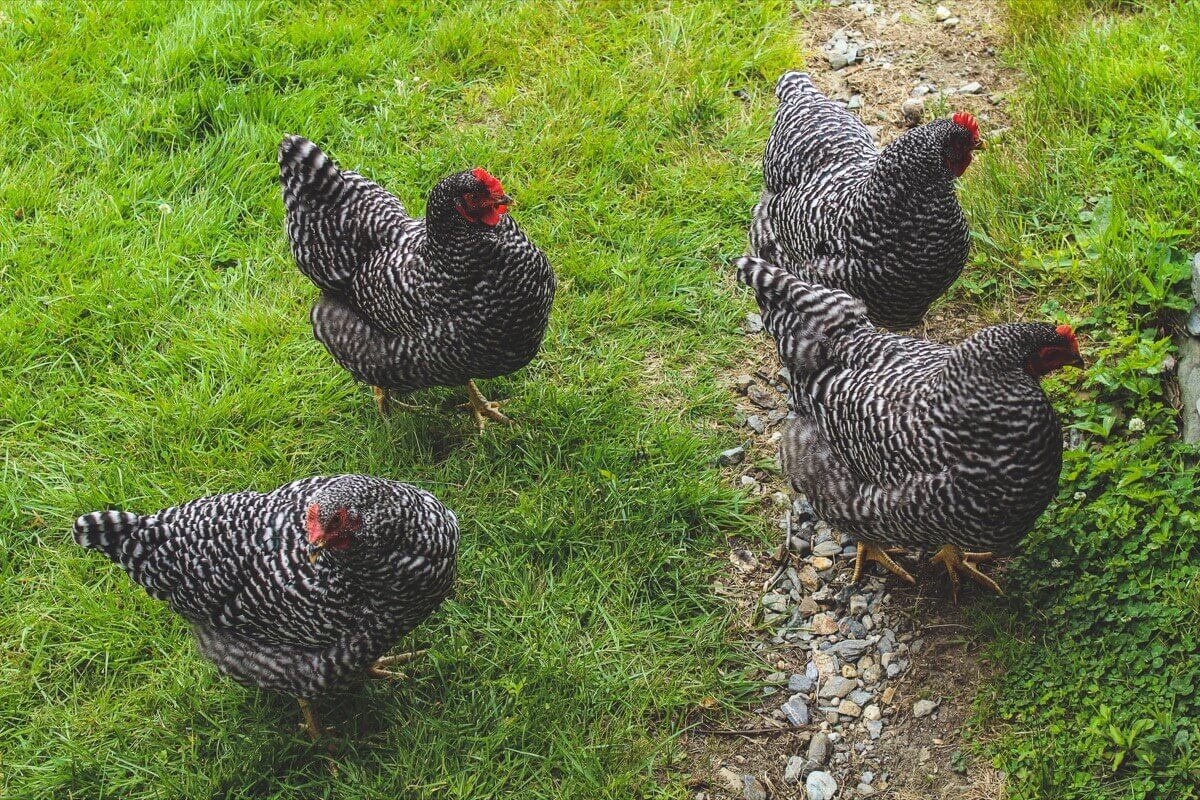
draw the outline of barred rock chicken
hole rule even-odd
[[[856,117],[820,93],[805,73],[787,72],[775,87],[779,106],[763,159],[765,189],[753,212],[748,254],[778,265],[804,279],[843,290],[862,300],[873,323],[892,329],[910,328],[920,322],[931,304],[955,281],[965,264],[969,251],[968,226],[955,194],[954,180],[965,172],[976,150],[984,148],[975,119],[965,112],[915,128],[879,151],[866,128]]]
[[[820,517],[859,540],[854,582],[858,580],[865,560],[876,560],[911,584],[914,579],[891,559],[885,547],[940,548],[934,560],[948,569],[956,596],[961,574],[1000,592],[1000,588],[974,565],[1011,548],[1028,532],[1056,493],[1062,459],[1062,430],[1038,378],[1066,365],[1083,366],[1071,326],[1039,323],[1003,324],[985,328],[953,347],[878,331],[869,321],[864,304],[841,291],[811,284],[757,258],[738,260],[738,279],[754,289],[766,329],[775,337],[778,355],[791,374],[794,419],[781,441],[781,459],[792,489],[805,494]]]
[[[360,475],[300,479],[267,493],[248,491],[206,497],[148,515],[106,510],[80,516],[73,528],[77,544],[103,552],[154,598],[164,600],[190,623],[201,651],[224,673],[243,684],[292,694],[298,698],[312,739],[321,731],[309,700],[367,677],[404,677],[386,667],[408,661],[409,655],[382,657],[395,642],[433,612],[451,590],[455,575],[459,533],[455,515],[430,493],[399,482]]]
[[[506,212],[511,201],[497,180],[480,167],[448,176],[430,191],[425,219],[410,217],[397,199],[381,187],[354,172],[339,169],[316,145],[301,137],[289,136],[280,144],[279,161],[289,240],[298,268],[324,292],[310,313],[314,333],[334,358],[358,380],[374,386],[380,411],[386,415],[391,395],[433,386],[466,385],[470,408],[481,431],[486,421],[512,422],[479,392],[472,379],[506,375],[527,365],[537,353],[548,322],[556,279],[543,252],[530,242]]]

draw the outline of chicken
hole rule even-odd
[[[394,643],[432,613],[450,592],[455,578],[459,534],[456,516],[430,493],[400,482],[359,475],[299,479],[267,493],[248,491],[206,497],[147,515],[121,511],[100,511],[78,517],[73,536],[79,545],[103,552],[151,596],[164,601],[191,625],[201,652],[224,673],[242,684],[291,694],[299,699],[309,734],[315,741],[321,731],[309,700],[357,682],[367,675],[403,677],[386,669],[407,659],[403,656],[382,657]]]
[[[961,272],[969,253],[968,225],[955,194],[954,181],[966,171],[975,151],[985,147],[972,115],[963,112],[913,129],[879,151],[866,128],[855,116],[822,95],[804,73],[788,72],[777,82],[778,111],[763,157],[765,189],[753,212],[748,254],[781,266],[805,280],[840,289],[862,300],[873,323],[898,331],[918,324],[934,300],[946,291]]]
[[[854,580],[858,581],[865,560],[875,560],[911,583],[913,578],[890,558],[887,548],[940,548],[934,560],[948,568],[955,594],[962,575],[1000,592],[998,585],[976,568],[976,563],[1012,549],[1030,529],[1056,493],[1062,461],[1062,428],[1040,385],[1039,378],[1065,365],[1083,366],[1071,326],[1040,323],[1011,323],[985,328],[953,347],[879,331],[870,323],[864,304],[843,292],[808,283],[762,260],[747,257],[737,261],[739,280],[754,289],[766,329],[775,337],[778,355],[791,374],[791,403],[796,415],[781,440],[781,462],[793,490],[805,494],[820,517],[859,540]]]
[[[381,413],[387,413],[391,396],[433,386],[466,385],[470,408],[481,431],[486,421],[512,422],[478,391],[473,379],[507,375],[527,365],[537,354],[548,322],[556,281],[546,256],[524,235],[506,211],[511,201],[497,180],[480,167],[443,178],[429,194],[425,219],[410,217],[397,199],[376,184],[351,171],[339,169],[316,145],[301,137],[289,136],[280,144],[279,161],[289,240],[298,268],[323,291],[310,316],[314,333],[335,360],[358,380],[374,386]]]

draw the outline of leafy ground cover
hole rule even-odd
[[[1078,444],[1067,453],[1060,498],[1023,545],[1021,558],[1006,572],[1008,599],[1003,606],[975,607],[982,629],[991,636],[999,675],[980,699],[977,724],[988,731],[983,746],[1009,774],[1010,796],[1020,798],[1195,798],[1200,787],[1200,600],[1198,572],[1200,477],[1195,450],[1176,441],[1176,414],[1163,387],[1174,361],[1169,322],[1190,307],[1187,268],[1200,237],[1195,227],[1200,200],[1200,6],[1189,3],[1089,4],[1010,0],[1014,40],[1008,54],[1028,77],[1017,99],[1017,118],[1003,157],[990,162],[968,205],[980,235],[981,264],[960,290],[993,307],[1033,309],[1077,322],[1091,366],[1082,382],[1067,376],[1055,389]]]

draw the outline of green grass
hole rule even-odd
[[[727,609],[710,589],[725,536],[762,530],[711,464],[714,453],[738,441],[721,376],[747,345],[735,330],[746,304],[726,292],[722,262],[741,248],[777,73],[799,62],[790,2],[644,4],[638,3],[407,3],[382,13],[351,4],[222,3],[160,4],[8,3],[0,7],[0,405],[0,497],[0,795],[17,798],[380,797],[685,797],[681,780],[654,781],[674,768],[673,738],[704,697],[737,698],[737,651],[725,638]],[[432,649],[404,686],[374,687],[323,707],[342,737],[337,778],[293,727],[299,715],[290,701],[233,686],[196,655],[182,624],[110,565],[69,541],[75,515],[111,504],[148,511],[200,495],[352,470],[409,480],[434,491],[459,513],[464,533],[459,594],[411,638]],[[311,338],[306,315],[316,291],[295,269],[285,244],[273,154],[285,132],[303,133],[394,190],[415,213],[438,177],[472,165],[487,166],[519,201],[515,215],[559,271],[560,291],[542,356],[527,370],[485,386],[520,422],[477,438],[451,390],[417,395],[431,410],[380,420],[368,390],[353,383]]]
[[[1062,492],[1005,575],[1009,599],[1001,606],[981,602],[974,607],[1000,673],[981,696],[977,722],[984,748],[1008,774],[1011,798],[1200,798],[1200,566],[1200,473],[1195,450],[1175,440],[1176,418],[1162,387],[1172,348],[1167,323],[1191,306],[1187,280],[1190,254],[1199,248],[1200,170],[1200,3],[1127,4],[1009,0],[1015,29],[1008,55],[1029,77],[1015,108],[1018,121],[1002,152],[993,150],[967,202],[979,238],[978,261],[955,294],[1014,313],[1066,316],[1078,325],[1091,366],[1084,381],[1064,375],[1053,390],[1081,442],[1066,454]]]

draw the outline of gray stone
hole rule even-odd
[[[899,663],[891,663],[886,669],[887,678],[895,678],[901,673],[902,669]]]
[[[776,409],[778,404],[775,398],[770,391],[755,384],[748,387],[746,394],[747,398],[755,405],[765,410]]]
[[[815,685],[815,677],[810,677],[807,673],[803,674],[795,673],[789,678],[787,684],[790,691],[806,694],[811,693]]]
[[[860,622],[852,618],[845,618],[839,622],[839,631],[849,638],[858,640],[865,639],[868,634],[866,626]]]
[[[763,596],[762,601],[764,607],[770,610],[778,612],[783,612],[787,609],[789,598],[787,594],[781,594],[771,593]]]
[[[919,700],[914,704],[912,713],[914,717],[921,718],[932,714],[937,708],[938,704],[930,700]]]
[[[858,639],[846,639],[837,643],[830,648],[830,652],[836,653],[841,659],[849,661],[855,661],[864,654],[870,648],[870,643],[866,641]]]
[[[811,718],[809,710],[803,694],[796,693],[780,708],[790,723],[793,727],[800,727],[808,724]]]
[[[978,82],[970,82],[958,88],[958,94],[975,94],[981,91],[982,85]]]
[[[777,671],[769,674],[765,677],[764,682],[771,685],[782,685],[788,681],[788,676],[786,672],[781,671]]]
[[[717,458],[716,462],[718,466],[731,466],[741,463],[745,457],[745,448],[740,446],[723,451]]]
[[[807,763],[805,759],[799,756],[791,756],[788,761],[784,773],[784,782],[790,784],[797,784],[803,778],[806,773],[805,767]]]
[[[819,697],[824,699],[843,698],[856,688],[856,681],[839,676],[831,676],[821,688],[818,694]]]
[[[849,698],[851,700],[858,705],[862,706],[870,702],[873,696],[873,693],[865,690],[857,690],[850,693]]]
[[[814,554],[827,558],[831,558],[842,553],[842,546],[836,542],[827,540],[819,543],[813,549]]]
[[[868,784],[860,783],[857,787],[857,792],[860,797],[869,797],[875,795],[875,789]]]
[[[763,329],[763,320],[759,313],[747,313],[744,320],[743,326],[748,333],[760,333]]]
[[[808,800],[832,800],[838,792],[838,785],[832,776],[822,771],[814,771],[807,777],[805,786]]]
[[[746,420],[746,425],[759,434],[765,433],[766,428],[765,423],[759,415],[749,415]]]
[[[866,727],[869,735],[872,740],[878,739],[881,735],[883,727],[883,723],[882,720],[868,720],[866,723]]]
[[[832,745],[830,738],[827,733],[822,731],[816,733],[809,742],[807,753],[807,759],[817,765],[822,765],[827,762]]]
[[[868,599],[863,595],[852,595],[849,600],[849,611],[851,615],[858,616],[867,612],[868,606]]]
[[[767,800],[768,797],[766,788],[755,776],[747,774],[742,776],[743,792],[743,797],[747,800]]]

